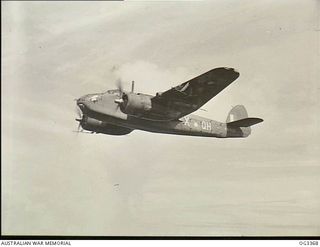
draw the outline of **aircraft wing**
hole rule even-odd
[[[162,93],[157,93],[157,95],[152,98],[152,102],[163,106],[167,109],[171,110],[166,114],[168,118],[173,119],[178,119],[198,109],[219,93],[225,88],[238,78],[240,74],[232,68],[219,67],[211,70],[188,81],[170,89]]]

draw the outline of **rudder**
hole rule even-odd
[[[254,125],[263,121],[264,120],[260,118],[248,117],[247,111],[243,105],[238,105],[234,107],[233,107],[229,113],[227,117],[226,123],[227,129],[227,137],[246,137],[250,135],[251,133],[251,128],[250,126]]]
[[[231,109],[227,117],[226,123],[227,127],[227,137],[246,137],[250,135],[251,133],[251,128],[249,127],[234,126],[233,124],[238,122],[242,120],[242,121],[248,118],[248,114],[247,111],[243,105],[237,105]]]

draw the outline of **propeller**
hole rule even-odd
[[[72,132],[76,132],[78,136],[79,133],[90,134],[97,133],[93,131],[89,132],[84,131],[83,127],[82,129],[82,125],[84,122],[85,124],[87,120],[87,116],[82,113],[81,109],[77,106],[76,107],[75,111],[76,109],[77,118],[74,119],[78,122],[79,122],[78,127],[77,125],[77,130]]]
[[[82,123],[84,118],[82,112],[79,107],[76,107],[76,111],[78,119],[77,117],[75,120],[80,123],[78,124],[77,129],[76,133],[77,132],[82,132],[83,130],[81,127],[81,123]]]
[[[124,92],[123,91],[123,86],[121,78],[120,80],[119,78],[116,82],[117,89],[119,90],[120,94],[119,93],[119,98],[115,99],[114,102],[118,104],[117,105],[115,111],[117,111],[120,106],[124,101],[123,100],[123,96]]]
[[[118,109],[124,102],[125,101],[123,97],[125,94],[123,90],[122,82],[121,79],[118,79],[116,83],[117,87],[118,91],[119,89],[120,95],[119,93],[119,98],[115,99],[114,102],[118,104],[115,110],[119,110]],[[131,89],[131,93],[134,93],[134,81],[132,81]]]
[[[82,112],[78,106],[76,106],[76,111],[77,115],[80,119],[81,120],[83,116]]]
[[[122,80],[120,79],[119,78],[116,82],[117,89],[120,91],[120,96],[122,96],[123,90]]]

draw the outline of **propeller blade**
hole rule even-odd
[[[116,83],[117,87],[117,88],[120,92],[120,96],[122,97],[123,89],[123,87],[121,79],[118,79]]]
[[[84,116],[81,110],[77,105],[75,110],[77,115],[77,119],[76,117],[75,120],[80,123],[78,125],[77,127],[77,131],[73,131],[76,132],[82,132],[83,130],[81,124],[83,122]]]
[[[78,106],[76,106],[76,113],[79,118],[82,119],[83,116],[81,115],[83,115],[82,112]]]
[[[82,131],[81,127],[81,123],[80,120],[77,128],[77,132],[81,131],[79,130],[81,129]]]
[[[120,104],[124,103],[123,102],[123,99],[122,99],[124,91],[123,93],[123,84],[121,79],[119,78],[116,82],[117,89],[118,89],[120,93],[119,98],[114,100],[114,101],[117,105],[115,109],[114,110],[115,112],[118,111],[118,110],[120,106]]]
[[[113,101],[119,105],[123,103],[125,101],[121,98],[117,99],[116,99]]]

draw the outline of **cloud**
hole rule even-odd
[[[120,78],[125,84],[126,89],[129,90],[131,83],[134,79],[137,92],[150,93],[148,94],[155,95],[157,92],[169,90],[172,87],[182,83],[188,79],[191,79],[192,77],[186,68],[179,67],[175,67],[170,69],[161,67],[153,63],[141,60],[123,64],[115,69],[114,73],[116,77]]]

